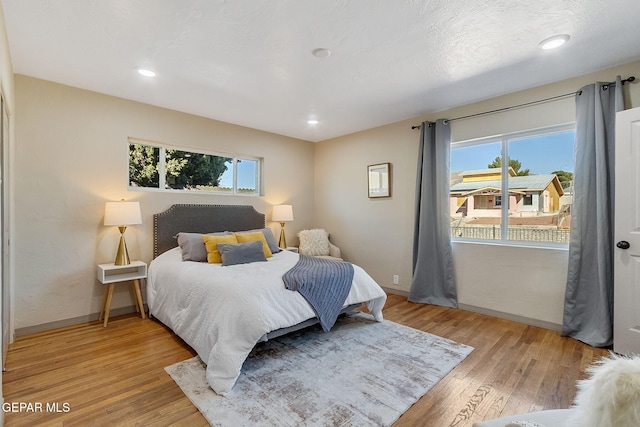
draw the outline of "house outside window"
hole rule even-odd
[[[452,238],[460,240],[489,240],[499,242],[517,242],[521,244],[568,244],[570,233],[570,214],[572,201],[573,155],[575,132],[573,124],[469,141],[451,143],[450,209]]]

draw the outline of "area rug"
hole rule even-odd
[[[340,319],[329,333],[324,333],[320,327],[312,327],[257,345],[244,363],[241,375],[231,392],[224,397],[216,394],[207,384],[204,363],[197,357],[164,368],[212,426],[389,426],[414,403],[467,356],[474,348],[389,321],[379,323],[359,316]]]

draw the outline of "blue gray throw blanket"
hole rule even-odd
[[[347,262],[314,257],[302,255],[296,265],[283,275],[283,280],[287,289],[298,292],[307,300],[314,310],[324,331],[329,331],[334,324],[350,291],[354,275],[354,270],[352,264]]]

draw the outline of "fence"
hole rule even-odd
[[[543,242],[555,242],[568,243],[570,236],[570,230],[560,230],[553,228],[514,227],[508,227],[508,240],[532,241]],[[451,236],[463,238],[486,239],[500,240],[502,237],[502,233],[500,225],[495,225],[491,226],[460,226],[451,228]]]

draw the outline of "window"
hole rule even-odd
[[[452,238],[477,239],[505,242],[551,242],[568,243],[570,232],[570,214],[573,194],[574,146],[575,131],[573,126],[558,126],[554,127],[475,140],[451,143],[450,209]]]
[[[207,153],[183,150],[129,140],[129,189],[147,189],[212,192],[226,194],[241,194],[256,195],[260,194],[260,170],[261,160],[257,158],[241,157],[232,157]]]

